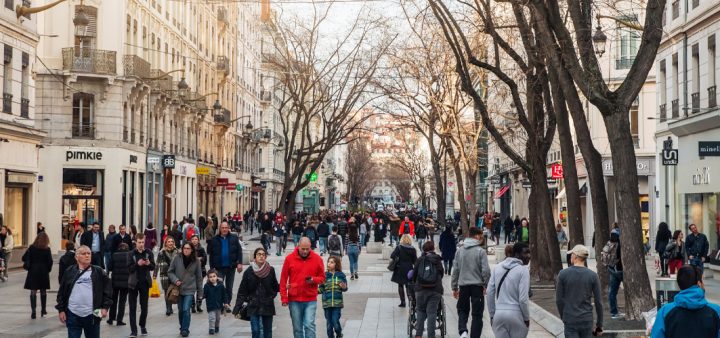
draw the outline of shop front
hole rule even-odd
[[[196,164],[176,157],[174,168],[171,168],[172,180],[171,184],[172,190],[170,194],[172,219],[180,221],[185,216],[197,218],[196,209],[197,202],[196,201],[197,191]]]
[[[213,166],[207,166],[198,164],[196,168],[198,194],[197,195],[197,211],[198,215],[204,215],[206,216],[217,215],[218,210],[216,204],[218,192],[217,182],[218,178],[218,174],[217,169]]]

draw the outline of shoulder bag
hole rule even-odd
[[[168,303],[173,304],[178,304],[178,303],[180,296],[181,286],[179,286],[174,283],[170,283],[167,290],[165,292],[165,298]],[[181,279],[181,280],[185,278],[187,275],[188,271],[186,268],[185,270]]]

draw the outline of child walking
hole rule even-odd
[[[207,282],[204,286],[203,293],[205,297],[209,323],[209,334],[212,335],[219,332],[220,326],[220,318],[225,304],[229,303],[225,292],[225,288],[222,282],[218,280],[217,270],[211,269],[207,274]]]
[[[325,283],[319,286],[319,291],[322,295],[322,302],[327,325],[327,332],[328,338],[342,338],[342,328],[340,323],[341,311],[343,307],[343,299],[342,292],[347,291],[347,280],[345,275],[342,271],[341,262],[340,258],[335,256],[329,256],[327,262],[327,266]]]

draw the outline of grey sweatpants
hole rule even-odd
[[[496,310],[491,324],[492,326],[492,330],[496,338],[523,338],[527,337],[529,328],[525,324],[522,318],[522,314],[520,311],[512,310]]]
[[[424,325],[427,318],[427,332],[429,338],[434,338],[435,336],[438,309],[443,295],[438,293],[431,289],[415,291],[416,297],[416,324],[415,329],[416,331],[415,336],[423,336]]]
[[[220,326],[221,310],[214,310],[212,311],[207,311],[209,323],[209,328],[212,329],[216,328]]]

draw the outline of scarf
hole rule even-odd
[[[261,266],[258,266],[256,262],[252,261],[251,264],[253,271],[258,278],[262,279],[268,276],[271,271],[271,267],[269,263],[266,262],[266,263]]]
[[[183,254],[182,253],[183,263],[185,268],[188,268],[189,266],[192,262],[191,256],[186,256]]]

